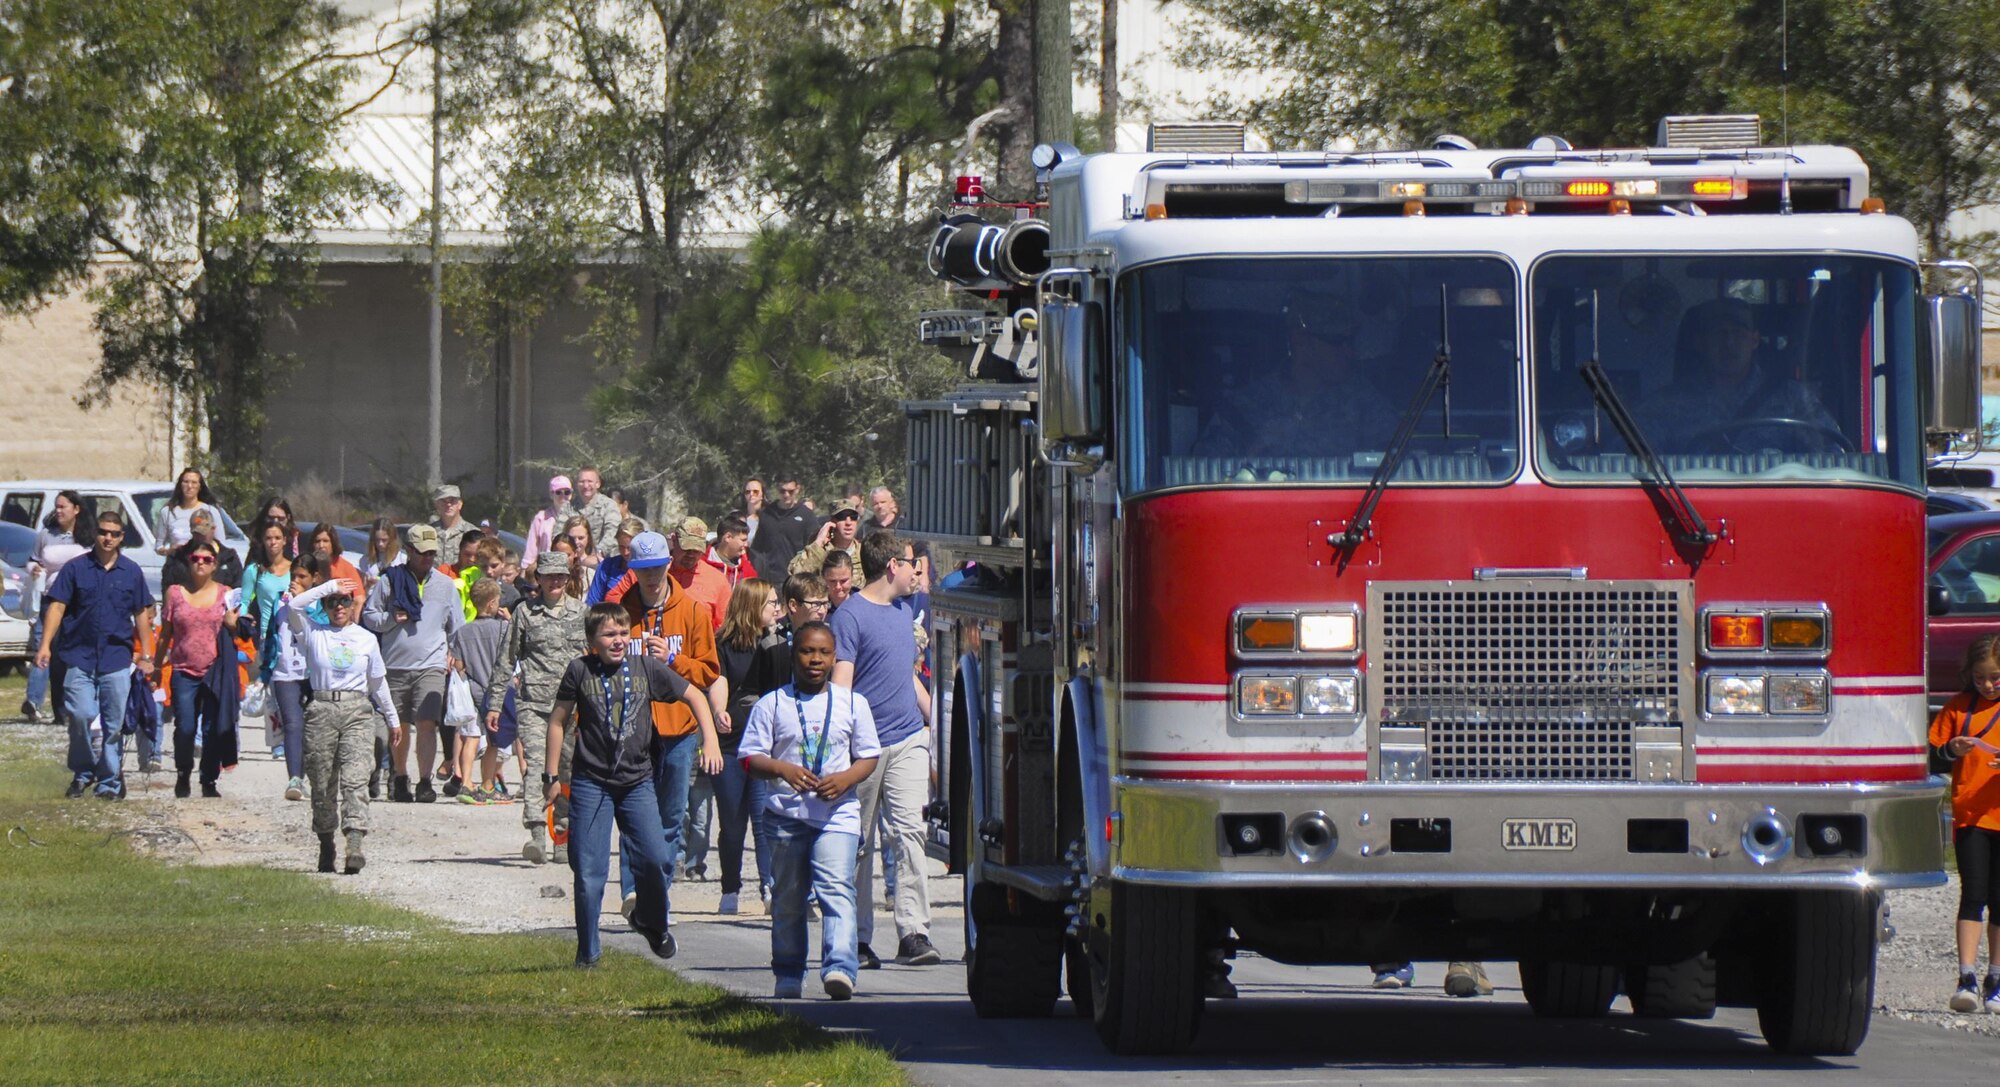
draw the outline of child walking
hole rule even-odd
[[[746,771],[774,781],[765,798],[767,830],[773,846],[772,963],[777,998],[800,998],[807,959],[806,897],[810,889],[822,916],[821,978],[826,994],[835,1001],[851,998],[859,968],[855,877],[861,836],[860,803],[853,789],[872,773],[881,751],[867,699],[829,681],[835,658],[835,635],[826,622],[807,621],[793,633],[793,681],[763,696],[752,709],[738,750]]]
[[[585,622],[590,651],[569,664],[559,683],[547,727],[548,772],[542,776],[546,801],[553,804],[565,762],[564,735],[574,721],[575,737],[570,763],[569,846],[577,936],[576,966],[593,967],[600,957],[598,919],[608,873],[611,833],[614,819],[623,841],[625,867],[633,875],[637,900],[630,922],[660,959],[676,954],[676,941],[668,930],[665,838],[654,789],[654,746],[651,705],[679,701],[689,707],[712,751],[714,732],[706,697],[661,660],[627,651],[630,635],[625,609],[615,603],[590,607]]]
[[[1948,1004],[1952,1011],[2000,1013],[2000,908],[2000,820],[2000,678],[2000,634],[1977,637],[1968,648],[1963,668],[1965,689],[1944,706],[1931,725],[1929,740],[1935,755],[1952,763],[1952,803],[1955,847],[1961,892],[1956,930],[1960,980]],[[1976,969],[1982,927],[1988,939],[1988,968],[1982,984]]]
[[[472,583],[468,595],[475,618],[450,636],[451,659],[467,683],[478,711],[494,685],[490,684],[507,637],[508,623],[500,617],[501,580],[487,576]],[[472,721],[458,730],[460,740],[455,755],[454,775],[458,783],[457,798],[461,803],[480,805],[509,802],[494,787],[501,752],[493,737],[485,737],[487,713],[477,711]],[[480,778],[477,787],[471,783],[475,757],[479,760]]]

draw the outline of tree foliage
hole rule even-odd
[[[2000,0],[1795,0],[1787,6],[1757,0],[1188,0],[1219,27],[1189,51],[1195,63],[1277,74],[1283,85],[1271,95],[1222,102],[1266,131],[1277,146],[1405,145],[1450,131],[1488,145],[1517,146],[1542,133],[1560,134],[1579,146],[1639,146],[1651,142],[1658,117],[1673,113],[1762,112],[1768,141],[1842,142],[1863,152],[1892,208],[1919,224],[1931,254],[1942,254],[1952,214],[1994,202],[2000,179],[2000,37]]]
[[[9,184],[4,198],[32,209],[6,245],[35,255],[8,267],[4,299],[22,309],[81,281],[94,248],[115,257],[90,288],[103,355],[87,397],[103,398],[117,383],[143,379],[185,392],[210,437],[208,467],[232,497],[245,498],[260,483],[264,397],[284,369],[264,336],[268,321],[311,298],[316,253],[311,230],[364,200],[383,197],[370,180],[330,164],[352,72],[337,45],[347,19],[326,0],[96,0],[14,0],[7,17],[32,35],[16,42],[16,67],[5,127],[39,172],[30,185]]]

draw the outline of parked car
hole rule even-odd
[[[32,555],[35,533],[17,524],[0,521],[0,667],[20,664],[32,655],[33,647],[30,643],[35,594],[28,578],[28,563]]]
[[[1947,514],[1988,511],[1995,508],[1990,502],[1973,494],[1948,491],[1929,491],[1926,496],[1926,516],[1938,516]]]
[[[1960,671],[1967,645],[1983,634],[2000,632],[2000,510],[1934,516],[1927,520],[1928,548],[1926,583],[1929,600],[1927,689],[1933,713],[1963,688]]]
[[[93,521],[102,509],[117,509],[128,525],[128,534],[124,542],[124,554],[140,566],[157,600],[160,590],[160,573],[164,558],[156,552],[152,521],[159,510],[171,499],[174,489],[173,482],[122,480],[30,480],[0,483],[0,521],[31,529],[40,524],[61,490],[77,490],[84,502],[83,519]],[[226,510],[222,510],[222,542],[247,559],[249,540]]]

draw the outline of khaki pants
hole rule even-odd
[[[322,835],[340,830],[365,832],[368,828],[367,782],[375,764],[373,746],[376,712],[369,700],[357,694],[340,700],[316,699],[307,706],[305,718],[306,772],[311,784],[313,830]]]
[[[874,926],[873,875],[878,833],[886,833],[895,843],[896,880],[893,910],[898,939],[914,935],[927,935],[930,923],[926,866],[924,809],[930,798],[930,765],[929,732],[926,728],[883,750],[873,773],[859,785],[862,838],[856,879],[859,943],[872,943]]]

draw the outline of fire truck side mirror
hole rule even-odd
[[[1976,445],[1982,422],[1981,373],[1981,298],[1983,285],[1976,269],[1962,262],[1946,261],[1930,267],[1972,273],[1972,286],[1926,297],[1925,312],[1928,343],[1926,426],[1933,436],[1969,435]]]
[[[1046,296],[1041,311],[1041,433],[1047,441],[1086,445],[1100,441],[1104,432],[1103,375],[1104,352],[1102,346],[1104,324],[1101,305],[1093,301],[1076,302]]]

